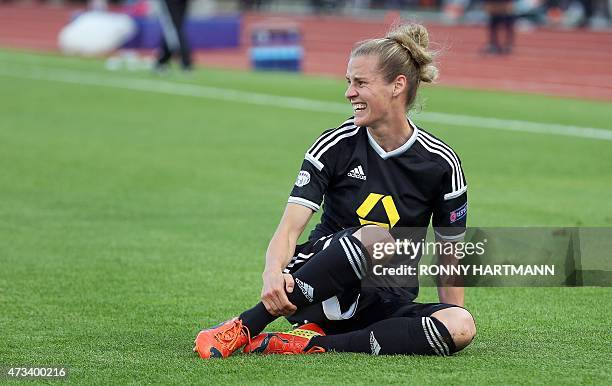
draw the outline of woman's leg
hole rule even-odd
[[[364,329],[337,335],[317,336],[311,339],[305,350],[306,351],[314,347],[320,347],[327,351],[367,353],[377,355],[411,354],[448,356],[464,348],[472,341],[476,332],[474,320],[468,311],[459,307],[450,307],[435,312],[429,316],[405,317],[395,317],[380,321]]]
[[[384,242],[392,242],[392,238],[386,230],[373,226],[368,226],[359,229],[352,233],[332,238],[331,242],[325,248],[308,259],[307,263],[292,273],[295,283],[294,291],[287,293],[288,300],[299,308],[322,302],[340,293],[346,289],[357,287],[369,272],[372,264],[371,258],[373,243]],[[277,318],[269,313],[261,302],[254,307],[242,313],[239,317],[253,335],[260,333],[267,325]]]

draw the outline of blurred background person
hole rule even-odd
[[[264,2],[263,0],[240,0],[239,5],[240,5],[240,9],[244,11],[255,10],[260,10]]]
[[[594,0],[580,0],[580,4],[582,5],[583,9],[583,14],[581,19],[577,26],[580,28],[585,28],[589,26],[591,18],[593,17],[594,13]]]
[[[192,71],[192,59],[191,50],[184,28],[188,7],[188,0],[158,0],[158,10],[160,21],[162,28],[162,37],[160,45],[160,49],[155,68],[157,72],[163,72],[167,70],[170,61],[173,55],[180,54],[181,66],[182,70],[187,71]]]
[[[483,51],[484,54],[507,54],[511,53],[514,43],[514,23],[513,0],[484,0],[484,7],[489,17],[488,26],[488,44]],[[500,42],[500,29],[504,30],[504,41]]]
[[[318,15],[330,13],[339,12],[344,6],[344,0],[310,0],[310,5],[313,12]]]

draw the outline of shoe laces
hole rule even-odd
[[[221,331],[215,335],[215,338],[227,348],[228,350],[233,351],[237,349],[240,342],[239,341],[243,333],[247,338],[247,343],[250,344],[251,342],[251,336],[248,327],[244,326],[240,319],[237,318],[231,321],[231,326],[228,326],[228,328]]]

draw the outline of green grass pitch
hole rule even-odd
[[[44,74],[76,70],[102,78],[160,81],[151,74],[104,71],[103,62],[3,51],[0,58],[0,365],[69,365],[71,382],[113,384],[136,383],[187,383],[372,384],[382,383],[433,384],[611,384],[611,288],[468,288],[467,305],[478,321],[478,336],[470,347],[451,358],[336,354],[293,357],[236,356],[227,360],[201,361],[190,350],[198,329],[227,319],[258,301],[265,249],[279,219],[305,151],[322,130],[336,125],[350,114],[314,112],[245,103],[56,81]],[[452,144],[462,158],[470,188],[470,224],[482,226],[612,226],[612,141],[433,124],[420,121],[416,114],[415,121]],[[422,89],[424,110],[477,116],[609,128],[611,104],[528,95],[462,90],[435,86]],[[342,103],[345,83],[337,79],[205,69],[188,78],[172,74],[161,81],[201,85]],[[435,301],[435,289],[424,288],[420,301]],[[286,328],[289,324],[279,320],[270,328]]]

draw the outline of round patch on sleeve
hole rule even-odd
[[[298,175],[295,184],[297,187],[301,187],[307,185],[310,181],[310,175],[308,171],[301,170]]]

